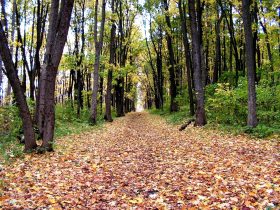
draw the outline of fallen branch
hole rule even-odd
[[[179,128],[179,131],[183,131],[186,127],[187,128],[188,125],[192,123],[190,122],[192,122],[196,121],[192,118],[193,119],[190,119],[184,124]]]

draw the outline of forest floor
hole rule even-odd
[[[72,135],[58,139],[55,153],[37,154],[28,154],[1,169],[0,174],[1,181],[0,186],[0,208],[5,209],[124,209],[206,209],[264,209],[278,209],[280,205],[280,145],[278,140],[258,140],[243,136],[224,135],[217,132],[202,128],[189,127],[184,131],[180,132],[176,126],[167,124],[161,117],[144,113],[131,113],[125,117],[117,119],[112,123],[106,124],[103,128],[77,135]]]

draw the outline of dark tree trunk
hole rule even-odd
[[[100,96],[99,100],[100,108],[100,115],[102,115],[103,109],[102,111],[103,107],[103,91],[104,81],[104,77],[100,75],[99,80],[99,92]],[[104,67],[105,69],[104,65],[101,65],[101,72],[104,72]]]
[[[266,28],[266,24],[261,21],[260,20],[260,24],[264,33],[265,33],[265,39],[267,50],[268,56],[270,63],[270,69],[272,73],[273,71],[273,59],[271,49],[270,43],[267,30]]]
[[[94,71],[93,75],[94,83],[92,97],[92,102],[91,119],[90,119],[92,124],[96,124],[97,122],[97,112],[98,98],[99,80],[99,75],[100,57],[103,44],[104,27],[105,23],[105,13],[106,1],[104,0],[102,2],[102,17],[100,33],[100,40],[97,40],[97,26],[98,18],[97,20],[98,6],[98,0],[96,0],[95,11],[95,27],[94,31],[95,37],[94,35],[95,45],[95,54]]]
[[[149,45],[146,33],[146,30],[145,32],[145,39],[148,52],[149,58],[149,62],[152,70],[152,74],[154,90],[154,100],[156,109],[159,109],[160,107],[160,103],[159,88],[159,84],[157,72],[155,69],[153,62],[153,60]],[[158,57],[158,53],[153,40],[152,31],[150,30],[151,40],[153,44],[154,48],[154,49]],[[151,17],[150,19],[150,27],[151,29]]]
[[[42,148],[45,150],[52,151],[53,149],[54,126],[55,124],[55,102],[54,97],[56,78],[58,68],[62,55],[64,47],[67,37],[74,1],[72,0],[62,1],[59,8],[59,1],[55,0],[52,0],[51,5],[51,11],[49,19],[49,26],[47,38],[46,50],[43,67],[42,68],[42,74],[40,77],[39,104],[39,108],[38,127],[42,136],[43,140]],[[57,9],[60,8],[60,11]]]
[[[221,49],[220,32],[220,25],[222,20],[222,16],[219,16],[219,12],[218,5],[217,6],[217,19],[215,25],[216,42],[215,53],[215,60],[213,76],[213,83],[217,83],[220,74],[219,73],[221,70]]]
[[[78,70],[77,71],[77,115],[80,116],[81,109],[83,109],[83,93],[82,95],[83,87],[83,77],[80,69]]]
[[[176,80],[175,69],[175,64],[176,66],[173,48],[172,39],[171,34],[170,34],[172,29],[171,24],[170,17],[168,13],[169,7],[167,0],[163,0],[165,13],[165,19],[168,29],[166,36],[168,52],[169,54],[169,69],[168,67],[169,72],[170,88],[170,110],[171,112],[175,112],[179,110],[178,104],[176,100],[177,92]]]
[[[16,0],[13,0],[12,15],[12,21],[11,38],[12,42],[16,41],[15,40],[15,33],[16,13]],[[9,80],[7,86],[6,90],[6,94],[5,95],[8,99],[7,103],[9,106],[10,102],[9,97],[10,97],[12,90],[12,88],[10,83]],[[7,22],[5,21],[6,17],[5,7],[4,0],[2,0],[1,5],[2,3],[2,13],[4,20],[5,27],[8,28]],[[10,51],[13,58],[14,53],[14,49],[13,45],[10,46]],[[16,71],[17,71],[17,67],[16,69],[15,67]],[[14,66],[16,67],[16,65]]]
[[[191,56],[188,38],[187,29],[186,11],[186,7],[184,2],[182,5],[182,0],[179,0],[179,9],[180,13],[181,25],[183,36],[183,42],[185,50],[185,58],[187,73],[188,92],[189,96],[189,103],[190,115],[193,116],[195,112],[194,109],[194,103],[193,96],[192,85],[191,70],[192,72],[191,65],[191,59],[190,61]]]
[[[105,117],[104,117],[106,121],[112,122],[113,121],[111,113],[111,107],[112,89],[113,71],[113,67],[115,58],[116,42],[115,44],[116,31],[116,27],[115,22],[113,19],[112,23],[110,35],[110,53],[109,64],[111,65],[108,71],[107,82],[107,87],[105,99],[105,107],[106,105]],[[111,4],[112,6],[112,12],[114,15],[115,11],[115,2],[116,1],[112,0]]]
[[[85,39],[84,28],[85,16],[84,18],[85,8],[85,0],[81,1],[81,20],[79,17],[76,4],[75,5],[75,11],[74,9],[75,15],[75,25],[74,29],[75,33],[75,48],[74,50],[76,58],[76,68],[77,74],[76,83],[77,103],[77,115],[80,116],[81,109],[83,109],[83,96],[82,92],[84,88],[83,75],[82,71],[81,66],[84,56],[84,51]],[[81,34],[81,49],[79,49],[79,45],[80,41],[78,35]]]
[[[189,10],[191,27],[192,43],[192,49],[194,69],[194,83],[196,94],[196,116],[195,125],[198,126],[202,126],[206,124],[206,118],[204,104],[204,92],[202,80],[201,63],[200,41],[199,36],[200,38],[200,33],[198,29],[198,24],[197,13],[195,7],[195,1],[193,0],[189,0]]]
[[[163,45],[162,43],[163,37],[162,30],[162,26],[159,25],[158,27],[158,31],[157,32],[156,37],[153,36],[151,18],[150,19],[150,35],[153,47],[156,54],[156,71],[153,72],[154,80],[155,82],[156,80],[156,86],[154,86],[155,91],[155,100],[156,108],[163,108],[163,81],[164,79],[162,69],[162,49]]]
[[[0,21],[0,55],[3,61],[6,70],[6,74],[13,89],[18,108],[19,108],[20,114],[23,124],[23,129],[25,140],[25,151],[27,151],[33,149],[37,147],[35,138],[35,134],[33,128],[32,120],[30,112],[23,92],[22,89],[14,64],[12,60],[12,56],[10,50],[9,51],[8,41],[5,35],[2,25]]]
[[[223,26],[223,57],[222,55],[223,59],[223,68],[221,68],[220,67],[221,71],[220,69],[220,75],[219,75],[220,77],[222,73],[222,69],[223,69],[224,72],[227,71],[227,66],[226,57],[227,59],[226,55],[227,57],[226,52],[226,37],[225,33],[226,34],[225,32],[226,28],[224,23]],[[225,24],[225,21],[224,22]]]
[[[247,75],[248,79],[248,112],[247,125],[251,127],[256,127],[258,123],[257,121],[256,104],[256,100],[255,79],[255,58],[253,42],[252,23],[252,19],[250,13],[250,6],[251,2],[248,0],[242,0],[242,14],[244,29],[245,34],[246,56]]]
[[[236,40],[234,31],[234,27],[232,11],[232,6],[230,2],[230,10],[229,19],[228,19],[226,11],[224,9],[224,4],[223,6],[221,0],[219,0],[219,4],[223,14],[224,14],[225,19],[227,24],[230,36],[230,43],[233,48],[233,52],[235,60],[235,64],[236,74],[235,79],[236,79],[235,83],[236,87],[238,84],[239,72],[241,69],[241,65],[239,57],[238,48]]]
[[[87,86],[87,106],[89,110],[90,108],[90,98],[89,93],[91,89],[91,81],[90,83],[91,79],[91,73],[87,72],[86,75],[87,73],[87,80],[86,78]]]
[[[115,86],[115,91],[116,95],[115,99],[116,103],[116,109],[117,117],[120,117],[125,115],[124,110],[124,78],[122,77],[117,79],[117,84]]]

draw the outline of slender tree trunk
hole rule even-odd
[[[184,2],[182,6],[182,0],[179,0],[179,9],[181,22],[181,26],[183,35],[183,42],[185,50],[185,58],[187,73],[188,92],[189,96],[189,103],[190,115],[193,116],[195,112],[194,111],[194,104],[193,97],[192,84],[191,71],[192,71],[191,67],[191,63],[190,56],[191,58],[187,31],[186,18],[185,13],[186,15],[186,9],[185,4]]]
[[[95,43],[95,54],[94,71],[93,75],[94,83],[92,97],[92,102],[91,119],[90,119],[92,124],[96,124],[97,122],[97,113],[98,99],[99,79],[99,74],[100,58],[103,42],[104,29],[105,21],[105,13],[106,1],[104,0],[102,2],[102,16],[100,32],[100,40],[98,40],[97,33],[97,26],[98,18],[97,20],[98,12],[98,0],[96,0],[95,11],[95,36],[94,35]]]
[[[2,21],[3,25],[4,25],[3,30],[5,30],[5,32],[9,31],[8,30],[8,24],[6,16],[6,9],[5,11],[6,2],[5,0],[1,0],[1,13],[2,17],[1,17],[0,21]],[[15,26],[15,14],[16,0],[13,0],[13,4],[12,23],[12,27],[11,38],[12,42],[14,42]],[[10,82],[8,81],[5,95],[8,100],[7,100],[6,104],[9,105],[10,103],[10,97],[12,92],[12,88]],[[13,52],[14,54],[13,48],[14,50],[13,45],[11,45],[10,50],[12,56],[13,58]],[[8,39],[8,32],[7,34],[6,32],[6,34]]]
[[[171,112],[175,112],[179,110],[178,104],[176,100],[177,92],[176,80],[175,69],[175,64],[176,66],[173,48],[171,33],[171,24],[170,17],[168,13],[169,7],[167,0],[163,0],[165,13],[165,19],[168,29],[166,36],[167,41],[167,45],[169,56],[169,66],[168,71],[169,69],[170,90],[170,110]]]
[[[252,19],[250,13],[250,6],[251,2],[248,0],[242,0],[242,14],[244,29],[245,34],[246,56],[247,75],[248,79],[248,112],[247,125],[251,127],[256,127],[258,123],[257,121],[256,104],[256,100],[255,79],[255,58],[253,46],[253,42],[252,23]]]
[[[222,55],[223,59],[223,68],[221,66],[220,75],[219,75],[220,77],[222,73],[222,69],[224,73],[226,70],[227,72],[227,64],[226,59],[227,61],[226,57],[227,59],[226,55],[227,57],[226,52],[227,52],[226,49],[226,38],[225,33],[226,35],[225,30],[225,25],[224,23],[223,25],[223,57]],[[225,23],[225,21],[223,22]]]
[[[226,11],[224,10],[224,6],[221,1],[222,0],[218,0],[219,2],[220,7],[225,18],[228,28],[230,36],[230,43],[233,48],[233,53],[235,60],[235,68],[236,72],[235,79],[235,84],[237,88],[239,76],[239,72],[241,69],[241,65],[238,50],[238,48],[235,36],[234,29],[233,17],[232,10],[232,4],[230,3],[229,19],[228,19]]]
[[[106,106],[105,110],[105,114],[104,118],[109,122],[111,122],[113,121],[111,113],[111,107],[112,89],[113,70],[113,68],[115,55],[115,51],[116,47],[115,48],[116,27],[115,22],[116,21],[112,20],[112,24],[110,34],[110,56],[109,61],[110,67],[108,71],[107,82],[107,86],[105,100],[105,106]],[[112,6],[112,12],[114,15],[115,11],[115,0],[112,0],[111,4]]]
[[[158,85],[159,81],[158,80],[158,76],[153,63],[153,60],[151,52],[149,45],[148,40],[146,33],[146,29],[145,31],[145,40],[148,52],[149,58],[149,62],[152,70],[152,74],[154,90],[154,100],[156,109],[159,109],[160,107],[160,102]],[[152,44],[153,42],[154,49],[157,55],[158,55],[158,53],[156,47],[155,48],[152,34],[152,31],[150,31],[151,38]],[[150,19],[150,25],[151,23],[151,17]],[[151,26],[150,27],[151,29]]]
[[[198,28],[198,23],[197,14],[195,8],[195,0],[189,0],[189,9],[191,28],[192,42],[192,46],[194,70],[194,83],[196,94],[196,99],[197,103],[196,108],[196,116],[195,125],[198,126],[202,126],[206,124],[206,118],[204,104],[204,92],[202,80],[201,63],[200,41],[199,36],[200,38],[200,36]]]
[[[103,111],[103,92],[104,82],[104,78],[101,74],[99,77],[99,89],[98,91],[100,95],[99,101],[100,107],[100,115],[102,115]],[[103,65],[100,66],[101,73],[105,72],[104,71],[105,66]]]
[[[219,16],[219,12],[218,5],[217,6],[217,19],[215,25],[216,42],[215,53],[215,60],[213,76],[213,83],[217,83],[220,74],[219,73],[221,70],[221,49],[220,32],[220,25],[223,17]]]

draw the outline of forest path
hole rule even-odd
[[[151,207],[161,209],[193,209],[210,207],[210,209],[262,209],[269,206],[277,208],[280,200],[280,181],[279,142],[273,141],[260,141],[241,136],[222,135],[206,129],[189,127],[184,132],[179,132],[177,126],[167,125],[162,118],[146,113],[131,113],[125,117],[117,119],[112,123],[107,123],[103,128],[94,130],[83,134],[67,136],[57,141],[56,152],[42,155],[28,154],[21,160],[17,161],[0,172],[1,180],[1,186],[0,208],[7,209],[14,209],[22,207],[26,209],[145,209]]]

